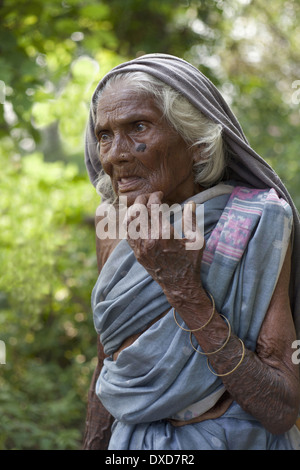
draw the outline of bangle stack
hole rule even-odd
[[[190,342],[193,349],[198,353],[202,355],[209,356],[215,354],[219,352],[226,346],[229,341],[231,334],[231,326],[228,319],[224,315],[220,314],[220,315],[226,322],[228,326],[228,333],[227,337],[225,341],[221,347],[214,351],[205,353],[199,350],[193,345],[192,340],[192,333],[204,329],[211,321],[215,313],[215,302],[213,296],[208,292],[212,302],[212,312],[209,319],[205,324],[200,327],[196,329],[187,329],[182,327],[178,322],[176,318],[176,312],[174,307],[173,310],[173,316],[176,323],[179,328],[185,331],[190,333]],[[240,365],[243,361],[245,356],[245,349],[244,342],[239,338],[238,338],[242,345],[242,353],[241,358],[237,365],[230,371],[226,373],[222,374],[218,374],[213,371],[210,366],[208,356],[207,359],[207,366],[212,374],[217,376],[222,377],[229,375],[235,371]]]

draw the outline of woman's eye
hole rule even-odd
[[[142,123],[136,123],[136,130],[140,132],[146,129],[146,126]]]
[[[99,142],[102,143],[107,142],[109,139],[109,134],[108,134],[104,132],[100,134],[99,137]]]

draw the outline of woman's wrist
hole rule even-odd
[[[180,310],[182,314],[189,311],[192,315],[195,313],[208,308],[211,303],[209,296],[206,292],[201,283],[201,282],[193,282],[188,283],[184,280],[173,281],[171,286],[169,285],[160,284],[171,306],[178,310]]]
[[[173,303],[173,310],[174,320],[178,326],[188,332],[190,336],[191,347],[196,349],[199,344],[203,352],[209,355],[214,351],[219,352],[223,351],[227,345],[234,343],[232,336],[231,326],[227,318],[217,312],[213,296],[202,289],[201,295],[198,295],[197,300],[191,299],[176,308]],[[184,325],[181,324],[183,319]]]
[[[211,316],[212,311],[215,310],[214,300],[210,294],[204,290],[203,286],[191,287],[185,290],[185,295],[181,294],[179,288],[177,291],[173,291],[172,294],[168,293],[167,297],[171,306],[175,309],[177,315],[188,325],[189,329],[194,329],[199,328],[207,322]]]

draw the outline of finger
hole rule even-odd
[[[147,204],[147,207],[149,207],[153,204],[159,204],[159,206],[162,202],[163,196],[163,192],[161,191],[158,191],[151,193],[149,196]]]
[[[149,233],[149,239],[157,239],[161,238],[161,218],[162,216],[161,211],[161,207],[163,195],[163,191],[155,191],[149,195],[147,206],[148,211],[149,215],[149,227],[148,225]]]
[[[184,228],[183,229],[185,238],[189,241],[186,244],[186,249],[191,250],[199,250],[203,248],[204,244],[204,239],[203,234],[199,227],[197,223],[196,204],[192,201],[184,206],[183,217],[183,224]]]
[[[183,212],[183,233],[186,234],[187,232],[196,231],[197,224],[196,213],[196,205],[194,201],[190,201],[184,205]]]
[[[146,207],[145,204],[135,203],[129,207],[127,211],[124,219],[125,225],[127,225],[135,219],[143,215],[147,214],[147,219],[148,217],[148,212]]]
[[[134,202],[134,204],[142,204],[147,205],[147,204],[150,194],[144,194],[137,196]]]

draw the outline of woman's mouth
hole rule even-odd
[[[141,180],[141,178],[137,176],[126,176],[128,177],[123,177],[119,179],[118,178],[117,184],[118,182],[118,192],[125,192],[133,190],[137,187]]]

